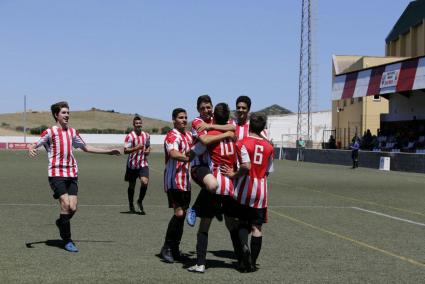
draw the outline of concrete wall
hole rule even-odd
[[[390,169],[396,171],[400,171],[425,173],[425,154],[399,153],[381,152],[359,151],[359,166],[362,167],[379,169],[380,157],[390,157]],[[304,161],[307,162],[334,164],[348,166],[352,166],[351,151],[345,150],[334,150],[304,149]],[[293,148],[283,148],[281,154],[283,159],[296,160],[297,154],[297,149]],[[279,153],[279,149],[274,151]],[[276,156],[279,157],[278,153]]]
[[[88,144],[105,144],[124,145],[125,134],[80,134],[84,141]],[[24,142],[24,136],[0,136],[0,142],[15,142],[19,143]],[[151,145],[161,145],[164,143],[165,135],[151,135]],[[31,143],[37,142],[40,136],[27,136],[26,142]]]
[[[290,115],[272,116],[268,116],[267,124],[269,133],[269,137],[273,140],[274,144],[285,147],[295,147],[295,143],[297,139],[297,114],[288,114]],[[312,134],[313,146],[318,147],[321,145],[323,138],[323,129],[331,129],[331,111],[323,111],[321,112],[312,112]]]

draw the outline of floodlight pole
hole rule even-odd
[[[299,81],[298,113],[297,124],[297,141],[302,137],[308,145],[312,138],[312,60],[312,9],[311,5],[313,0],[302,0],[301,34],[300,43]]]
[[[24,136],[24,143],[26,143],[26,95],[24,95],[24,106],[23,121],[24,119],[23,123],[24,127],[23,126]]]

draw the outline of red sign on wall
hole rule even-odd
[[[0,149],[7,149],[7,143],[0,143]]]
[[[8,143],[8,149],[17,150],[24,150],[29,149],[29,148],[32,143]]]

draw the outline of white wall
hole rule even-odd
[[[294,147],[294,144],[297,138],[296,136],[297,130],[297,114],[288,114],[290,115],[274,116],[268,116],[268,120],[267,124],[269,132],[269,135],[275,144],[281,145],[283,141],[283,146],[287,146]],[[323,111],[321,112],[316,112],[312,113],[312,139],[314,144],[320,144],[323,139],[323,129],[331,129],[331,123],[332,115],[331,111]]]
[[[122,134],[81,134],[81,136],[86,143],[91,144],[124,144],[124,140],[126,135]],[[0,142],[15,142],[19,143],[24,142],[24,136],[0,136]],[[165,135],[151,135],[151,145],[161,145],[164,143]],[[37,141],[39,137],[37,136],[27,136],[26,140],[29,144]]]

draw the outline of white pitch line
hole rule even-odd
[[[318,206],[312,205],[277,205],[273,206],[267,206],[270,208],[309,208],[316,209],[314,208],[321,209],[352,209],[352,207],[344,206],[326,206],[316,205]]]
[[[350,207],[353,209],[369,213],[374,214],[392,219],[405,222],[416,225],[425,227],[425,224],[423,223],[412,221],[407,219],[401,218],[394,216],[378,212],[361,208],[357,207]]]
[[[300,205],[277,205],[275,206],[269,206],[267,207],[274,208],[305,208],[332,209],[351,209],[352,207],[329,206],[323,206],[317,205],[319,206],[304,205],[306,206]],[[34,206],[45,207],[54,207],[59,205],[57,204],[39,204],[13,203],[0,203],[0,206],[29,206],[36,207]],[[78,207],[124,207],[129,206],[126,204],[78,204]],[[162,205],[144,205],[144,207],[166,207],[168,206]]]
[[[45,207],[55,207],[59,205],[57,204],[27,204],[9,203],[0,203],[0,206],[29,206],[36,207],[34,206]],[[78,207],[126,207],[129,205],[127,204],[78,204]],[[163,207],[168,207],[164,205],[144,205],[144,207],[158,207],[162,208]]]

